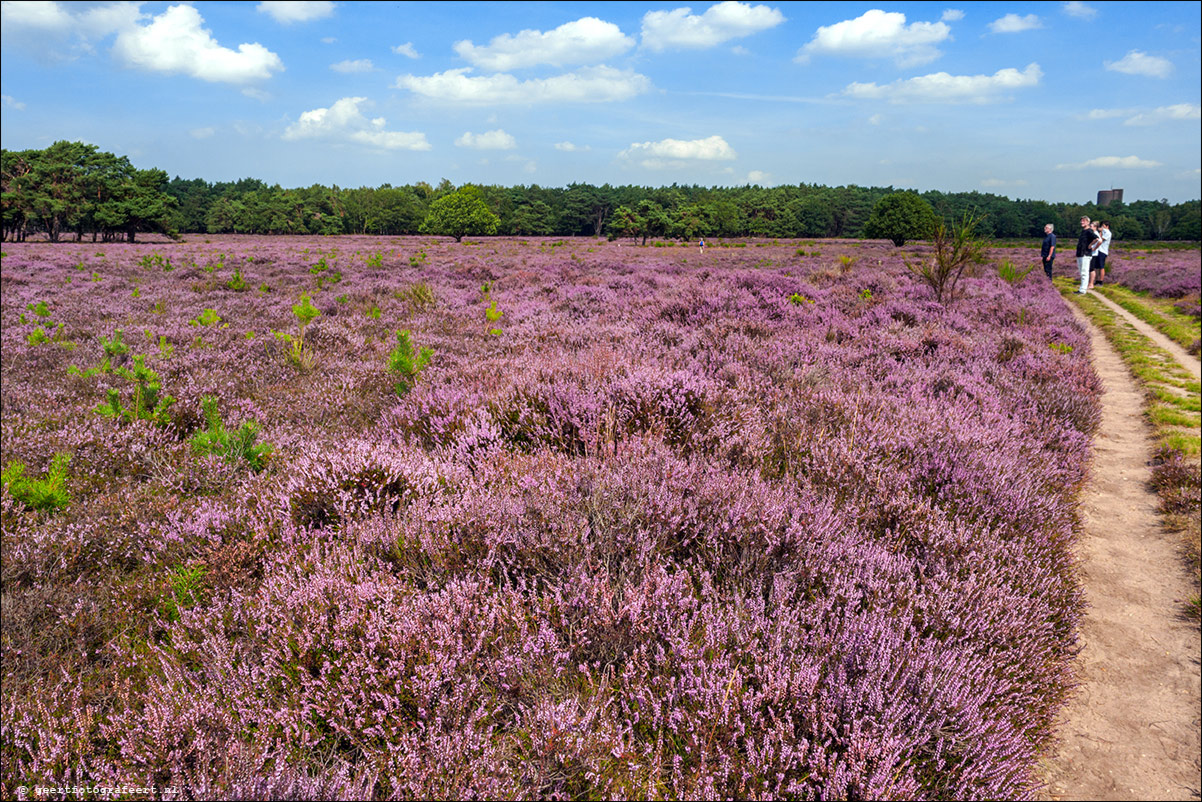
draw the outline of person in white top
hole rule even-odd
[[[1100,241],[1094,255],[1092,269],[1096,273],[1095,284],[1102,284],[1105,277],[1105,265],[1112,236],[1108,222],[1101,222],[1099,228]]]

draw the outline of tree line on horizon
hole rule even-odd
[[[217,182],[168,176],[161,168],[135,169],[129,160],[85,143],[61,141],[41,150],[0,151],[0,188],[5,242],[43,236],[51,240],[134,241],[138,233],[214,233],[335,235],[344,234],[396,235],[440,232],[426,222],[435,202],[461,190],[449,181],[352,188],[320,185],[287,189],[255,178]],[[695,239],[699,237],[846,238],[872,237],[872,211],[882,199],[901,191],[891,187],[800,185],[711,187],[695,185],[649,186],[572,183],[565,187],[470,185],[495,217],[495,234],[545,236],[617,236]],[[988,193],[931,191],[915,193],[949,224],[969,213],[979,219],[979,234],[997,238],[1041,238],[1046,222],[1071,237],[1082,214],[1108,220],[1117,238],[1132,240],[1202,240],[1202,203],[1198,199],[1172,205],[1165,200],[1116,201],[1101,209],[1095,205],[1012,199]]]

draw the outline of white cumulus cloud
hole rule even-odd
[[[621,70],[601,65],[542,79],[520,80],[505,72],[483,77],[469,75],[471,68],[454,69],[428,76],[403,75],[398,77],[394,86],[440,102],[474,105],[499,105],[565,102],[587,103],[621,101],[649,91],[652,85],[647,77],[629,70]]]
[[[933,61],[941,55],[936,45],[950,38],[950,27],[943,22],[915,22],[907,25],[904,13],[871,9],[857,18],[818,28],[813,37],[798,53],[796,61],[806,63],[813,55],[827,55],[863,58],[891,58],[900,66],[913,66]]]
[[[0,97],[3,102],[4,106],[18,110],[22,110],[26,108],[25,102],[18,101],[11,96],[3,93]]]
[[[1040,28],[1042,27],[1042,23],[1037,15],[1031,14],[1022,17],[1013,13],[1009,13],[989,24],[989,29],[995,33],[1017,33]]]
[[[554,149],[565,152],[579,152],[591,150],[590,146],[585,145],[583,146],[575,144],[569,141],[562,142],[554,143]]]
[[[68,4],[47,0],[43,2],[11,2],[4,0],[0,5],[3,22],[2,32],[6,45],[35,50],[38,58],[50,61],[68,61],[83,53],[92,51],[92,43],[118,32],[134,28],[138,22],[149,17],[140,10],[142,3],[122,0],[101,5]]]
[[[411,59],[417,59],[421,57],[411,41],[406,43],[392,47],[392,52],[405,56]]]
[[[59,2],[15,2],[6,0],[0,4],[0,12],[3,16],[4,25],[47,30],[60,30],[72,27],[75,23],[75,18]]]
[[[958,9],[951,9],[949,8],[944,11],[941,16],[941,21],[946,22],[958,21],[964,19],[965,15],[965,11]]]
[[[494,71],[501,72],[544,64],[560,67],[569,65],[597,63],[627,51],[636,44],[632,38],[623,34],[617,25],[594,17],[586,17],[563,24],[551,31],[523,30],[515,35],[503,34],[493,38],[488,45],[474,45],[469,39],[454,43],[454,50],[463,58],[475,66]]]
[[[370,59],[359,59],[355,60],[345,60],[330,65],[330,69],[337,72],[347,74],[369,72],[375,69],[374,65]]]
[[[845,88],[843,94],[862,99],[882,99],[894,103],[985,103],[998,101],[1008,91],[1038,86],[1043,74],[1037,63],[1032,63],[1021,72],[1014,68],[1001,69],[992,75],[953,75],[943,72],[901,80],[883,85],[872,83],[852,83]]]
[[[1105,156],[1096,158],[1080,163],[1063,163],[1056,166],[1057,170],[1074,170],[1094,168],[1109,168],[1132,169],[1152,168],[1161,166],[1160,162],[1142,159],[1135,156]]]
[[[176,5],[169,7],[145,26],[137,25],[119,32],[113,48],[115,54],[128,65],[156,72],[177,73],[212,82],[241,83],[269,78],[274,71],[284,70],[283,64],[278,55],[257,43],[239,45],[237,51],[221,46],[206,27],[199,12],[192,6]]]
[[[1063,3],[1062,10],[1065,14],[1074,17],[1084,19],[1091,19],[1098,13],[1097,9],[1079,0],[1070,0],[1072,1]]]
[[[777,8],[727,0],[712,6],[700,15],[693,14],[689,6],[666,11],[652,11],[645,14],[642,21],[642,45],[652,50],[708,48],[733,39],[745,37],[780,24],[785,21],[784,15]]]
[[[1166,59],[1155,56],[1151,56],[1139,50],[1131,50],[1122,59],[1113,62],[1109,61],[1104,62],[1104,66],[1108,70],[1134,75],[1161,78],[1167,78],[1172,71],[1172,64]]]
[[[1194,103],[1182,103],[1159,107],[1147,112],[1137,113],[1125,120],[1124,125],[1133,126],[1147,126],[1172,121],[1196,121],[1202,118],[1202,106]]]
[[[386,121],[383,117],[368,119],[360,110],[358,106],[368,100],[363,97],[347,97],[340,99],[327,108],[319,108],[302,113],[297,121],[286,128],[282,138],[289,140],[314,139],[330,141],[346,141],[389,150],[397,149],[423,151],[432,149],[424,133],[387,131]]]
[[[501,129],[478,133],[466,132],[454,141],[456,146],[480,150],[512,150],[518,146],[514,137]]]
[[[681,140],[669,138],[654,142],[633,143],[619,154],[620,158],[641,159],[640,165],[653,169],[682,166],[682,164],[709,161],[729,161],[737,158],[737,154],[721,136],[715,135],[707,138],[694,140]]]
[[[256,6],[259,12],[268,14],[278,22],[285,25],[299,22],[305,22],[326,17],[332,15],[336,4],[325,0],[265,0]]]

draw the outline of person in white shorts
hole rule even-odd
[[[1086,216],[1079,219],[1082,231],[1079,236],[1075,253],[1078,264],[1080,279],[1080,285],[1077,294],[1086,294],[1090,286],[1091,272],[1091,265],[1093,253],[1093,243],[1098,237],[1096,232],[1092,229],[1090,218]]]

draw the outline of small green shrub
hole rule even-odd
[[[491,323],[495,323],[499,321],[503,315],[503,312],[498,309],[495,300],[492,300],[488,308],[486,308],[485,313],[487,320]]]
[[[253,421],[245,421],[238,430],[231,432],[226,429],[217,409],[217,401],[215,397],[206,395],[201,398],[202,409],[209,428],[197,432],[189,440],[194,452],[203,455],[219,455],[228,462],[246,461],[256,473],[266,466],[267,459],[274,450],[272,445],[264,443],[256,443],[259,432],[259,425]]]
[[[129,346],[123,342],[123,330],[117,328],[110,339],[102,335],[100,338],[103,350],[107,359],[111,359],[125,354],[129,352]]]
[[[142,267],[147,269],[156,268],[160,268],[167,272],[171,271],[173,268],[169,257],[165,259],[158,252],[144,257],[137,263]]]
[[[396,385],[396,391],[398,395],[405,395],[417,381],[421,372],[429,361],[433,354],[433,350],[429,348],[414,349],[408,329],[396,331],[397,345],[389,354],[388,370],[393,373],[398,374],[400,378]]]
[[[130,423],[139,420],[148,420],[162,426],[167,426],[170,421],[166,410],[174,403],[175,399],[169,395],[161,395],[161,385],[158,373],[145,366],[145,355],[134,355],[132,368],[119,367],[112,370],[115,374],[132,382],[134,386],[130,406],[123,405],[120,390],[111,387],[107,392],[108,400],[97,407],[95,411],[101,415]]]
[[[789,298],[790,302],[795,305],[814,304],[814,300],[810,299],[805,296],[798,293],[794,293]]]
[[[70,495],[65,486],[66,468],[70,461],[70,455],[58,452],[54,457],[46,478],[37,479],[25,475],[26,466],[22,463],[14,461],[4,468],[0,475],[3,485],[16,500],[35,510],[52,512],[66,507],[70,501]]]
[[[202,313],[195,318],[189,321],[189,325],[196,326],[202,326],[206,327],[213,326],[221,322],[222,318],[215,310],[206,308]]]
[[[311,348],[305,344],[305,331],[307,326],[322,313],[312,304],[309,295],[305,292],[299,302],[292,307],[293,314],[297,318],[299,332],[297,336],[282,332],[272,332],[281,345],[285,359],[297,367],[306,371],[312,369],[316,363],[316,358]]]
[[[292,307],[293,315],[297,318],[302,337],[307,326],[321,314],[320,310],[313,306],[309,295],[306,293],[301,296],[300,301]]]
[[[998,264],[996,269],[999,277],[1011,286],[1015,286],[1034,270],[1034,265],[1024,269],[1017,266],[1009,259],[1005,259]]]
[[[26,308],[33,312],[36,317],[46,318],[50,316],[50,312],[47,304],[43,301],[39,301],[36,305],[32,303],[28,304]]]
[[[244,291],[247,287],[247,285],[241,274],[240,266],[235,266],[233,277],[226,282],[226,286],[233,291]]]
[[[206,570],[202,565],[182,566],[172,569],[168,577],[170,592],[163,600],[163,610],[167,620],[173,622],[178,620],[181,610],[189,609],[204,601],[206,586]]]
[[[957,285],[968,266],[984,262],[989,242],[976,232],[982,219],[967,212],[960,221],[949,226],[940,220],[935,223],[932,235],[933,257],[913,263],[905,262],[906,266],[924,283],[932,289],[939,304],[949,304],[956,298]]]

